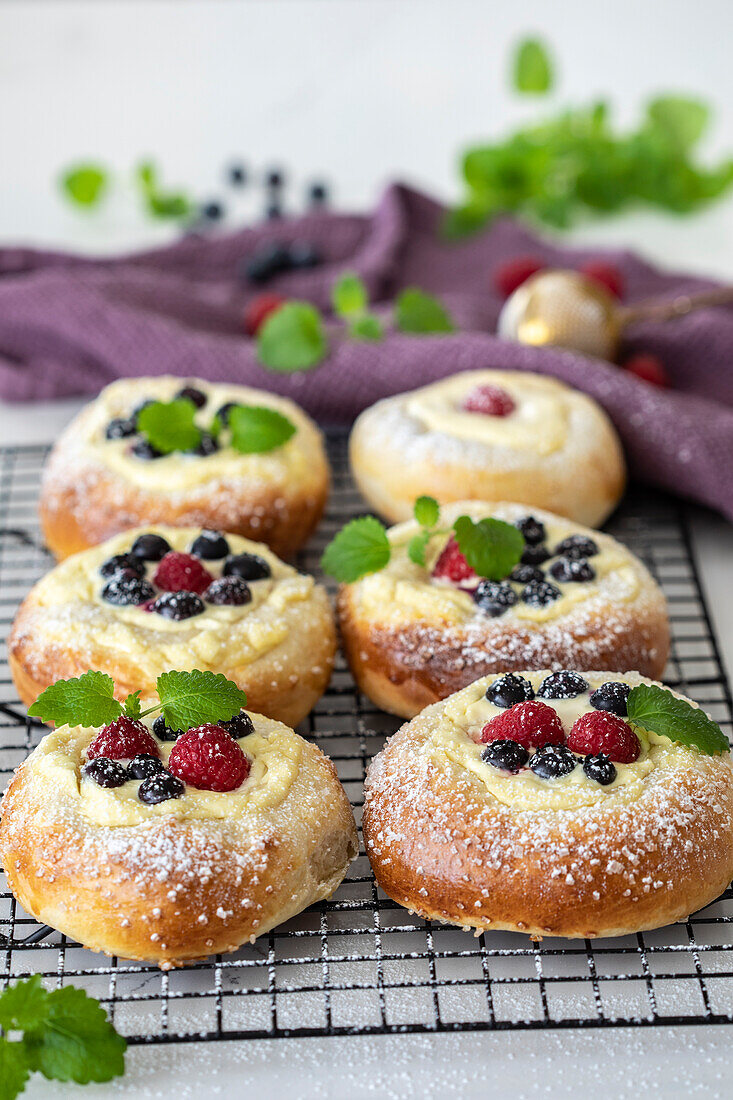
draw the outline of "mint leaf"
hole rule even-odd
[[[12,1042],[5,1038],[0,1038],[0,1097],[4,1100],[12,1100],[23,1091],[28,1080],[30,1072],[24,1047],[21,1042]]]
[[[362,280],[355,274],[347,273],[340,277],[332,288],[332,305],[337,316],[347,319],[355,317],[365,312],[368,306],[368,295],[366,287]]]
[[[433,527],[438,522],[439,514],[439,504],[435,499],[429,496],[422,496],[416,499],[414,506],[414,516],[417,522],[423,527]]]
[[[629,695],[627,705],[629,722],[643,730],[667,737],[674,742],[694,747],[709,756],[729,751],[729,743],[719,726],[700,709],[692,706],[685,700],[677,698],[668,690],[655,685],[640,684],[633,688]]]
[[[470,566],[479,576],[494,580],[500,580],[506,577],[519,561],[524,547],[524,539],[520,532],[513,525],[492,517],[484,518],[475,523],[470,517],[464,515],[455,520],[454,531],[459,548]]]
[[[221,674],[208,671],[194,670],[190,671],[172,671],[161,674],[156,681],[164,722],[174,730],[184,730],[206,723],[214,723],[232,718],[246,705],[246,694],[234,683]]]
[[[97,205],[103,197],[108,185],[108,175],[105,169],[98,165],[90,164],[80,164],[70,168],[61,176],[61,185],[64,192],[71,201],[80,206],[91,207]]]
[[[22,979],[7,987],[0,996],[0,1026],[5,1030],[23,1030],[40,1025],[47,1015],[49,994],[42,985],[40,975],[36,974],[27,979]]]
[[[123,714],[123,707],[114,697],[114,683],[111,677],[99,671],[89,671],[76,678],[58,681],[45,690],[28,710],[30,716],[39,718],[44,722],[51,722],[58,726],[62,725],[94,727],[105,725]]]
[[[527,38],[522,41],[516,49],[513,65],[513,85],[516,90],[523,93],[538,94],[543,94],[549,91],[553,83],[553,75],[550,59],[547,51],[541,40],[534,38]]]
[[[419,534],[414,536],[409,542],[407,551],[409,559],[416,564],[421,566],[425,566],[426,560],[426,551],[428,543],[432,535],[432,531],[424,531]]]
[[[385,528],[374,516],[365,516],[350,521],[334,538],[326,548],[321,560],[321,566],[324,572],[332,576],[341,583],[351,583],[368,574],[379,571],[388,564],[391,554],[391,549]]]
[[[307,370],[319,364],[325,357],[328,351],[327,339],[321,315],[316,308],[308,303],[291,301],[286,303],[269,315],[260,329],[257,338],[257,353],[259,361],[267,368],[284,372],[293,372]]]
[[[352,338],[361,340],[378,341],[384,338],[384,329],[382,323],[376,315],[367,313],[351,321],[348,331]]]
[[[45,1020],[32,1029],[25,1028],[23,1043],[30,1067],[43,1073],[47,1078],[84,1084],[94,1081],[106,1081],[124,1072],[125,1040],[115,1031],[101,1005],[82,990],[71,986],[49,992],[47,1004],[48,1010]]]
[[[124,715],[133,719],[139,719],[142,712],[140,699],[141,691],[139,690],[127,695],[124,702]]]
[[[195,422],[196,406],[189,399],[179,398],[169,402],[156,401],[144,407],[139,413],[137,419],[137,427],[154,447],[164,454],[195,449],[201,439],[201,430]]]
[[[161,190],[158,183],[158,176],[156,166],[151,162],[143,162],[137,169],[136,178],[141,187],[143,197],[147,211],[154,217],[164,219],[179,219],[188,216],[192,211],[193,205],[190,199],[181,191],[166,192]]]
[[[455,331],[455,327],[448,313],[438,299],[416,288],[407,288],[398,295],[395,305],[395,324],[400,331],[414,334],[450,333]]]
[[[700,101],[681,96],[669,95],[659,97],[651,101],[647,107],[647,117],[654,127],[664,132],[669,139],[682,150],[687,150],[698,141],[706,129],[710,115],[709,108]]]
[[[296,433],[296,427],[287,417],[273,408],[237,405],[230,410],[228,423],[231,430],[231,446],[242,453],[263,453],[281,446]]]

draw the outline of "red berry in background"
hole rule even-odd
[[[250,771],[250,762],[239,745],[223,727],[212,724],[205,724],[189,730],[178,737],[171,751],[168,764],[170,772],[189,785],[205,790],[224,792],[236,789],[246,780]]]
[[[198,559],[186,553],[171,551],[163,557],[153,578],[154,584],[163,590],[171,592],[186,591],[193,592],[200,595],[207,589],[214,579]]]
[[[538,256],[524,255],[507,261],[496,268],[493,273],[493,281],[496,291],[504,297],[508,297],[531,276],[543,269],[547,264]]]
[[[494,717],[483,727],[481,737],[483,743],[496,740],[512,740],[526,748],[539,747],[548,744],[560,744],[565,742],[564,728],[558,713],[547,704],[537,701],[527,701],[518,703]]]
[[[638,738],[629,724],[619,717],[609,712],[601,711],[593,711],[582,715],[576,720],[567,738],[567,745],[574,752],[585,755],[596,755],[603,752],[613,761],[624,763],[631,763],[637,759],[640,753],[641,746]]]
[[[455,539],[451,537],[438,558],[432,572],[432,578],[446,580],[456,584],[469,580],[478,585],[480,579],[471,568],[461,552]]]
[[[602,260],[586,262],[579,268],[580,272],[589,278],[601,284],[615,297],[620,299],[623,295],[624,289],[624,282],[622,274],[616,266]]]
[[[671,383],[663,364],[658,357],[650,353],[639,353],[632,356],[624,362],[623,366],[630,373],[652,385],[664,388],[669,388]]]
[[[515,409],[515,403],[511,396],[499,387],[490,384],[478,386],[465,397],[462,406],[464,411],[500,417],[509,416]]]
[[[255,297],[248,302],[244,312],[244,328],[247,335],[255,336],[268,316],[287,301],[283,297],[274,293],[264,293]]]
[[[91,760],[97,757],[104,757],[114,760],[132,758],[143,752],[159,758],[159,749],[156,741],[143,722],[122,716],[116,719],[101,730],[92,741],[87,751],[87,759]]]

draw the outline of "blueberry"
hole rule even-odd
[[[128,569],[114,575],[102,589],[102,597],[105,601],[118,606],[139,605],[153,598],[155,594],[153,586],[136,572]]]
[[[245,185],[247,181],[247,172],[244,166],[239,163],[233,163],[228,167],[227,177],[230,184],[237,187]]]
[[[146,533],[139,536],[134,542],[130,554],[145,561],[160,561],[172,549],[167,540],[161,536],[153,533]]]
[[[159,715],[153,722],[153,732],[160,741],[175,741],[183,731],[171,728],[165,722],[163,715]]]
[[[308,269],[316,266],[322,262],[322,256],[319,250],[312,243],[305,241],[297,241],[292,243],[289,250],[291,266],[295,269]]]
[[[216,200],[212,200],[204,204],[201,208],[201,214],[204,219],[211,221],[218,221],[224,216],[224,209],[223,204]]]
[[[545,528],[542,522],[537,520],[532,516],[528,516],[515,522],[515,525],[522,534],[527,544],[536,544],[544,541],[546,534]]]
[[[474,593],[473,598],[478,607],[485,613],[491,617],[497,617],[505,613],[507,609],[517,602],[517,595],[507,582],[499,582],[488,580],[482,580]]]
[[[144,803],[154,805],[173,798],[180,798],[185,793],[185,785],[181,780],[166,771],[161,771],[143,780],[138,789],[138,798]]]
[[[209,456],[215,453],[219,450],[219,445],[214,436],[207,432],[202,432],[200,440],[197,445],[186,452],[187,453],[205,457]]]
[[[486,745],[481,754],[482,761],[496,768],[512,773],[516,773],[527,763],[529,756],[528,750],[517,742],[510,740],[495,740]]]
[[[537,545],[526,545],[521,556],[521,563],[529,565],[537,566],[548,560],[551,555],[545,545],[539,544]]]
[[[231,575],[219,578],[213,581],[205,591],[203,597],[206,602],[218,606],[240,606],[248,604],[252,599],[252,594],[249,586],[241,577]]]
[[[283,210],[281,204],[277,202],[272,202],[267,205],[265,209],[265,218],[270,221],[280,219],[283,215]]]
[[[574,559],[562,557],[552,564],[549,571],[553,578],[561,583],[584,582],[592,581],[596,576],[595,571],[586,559]]]
[[[590,695],[590,704],[597,710],[607,711],[619,717],[626,717],[628,713],[627,706],[628,697],[631,689],[628,683],[609,681],[604,683]]]
[[[271,573],[270,567],[266,561],[258,555],[245,552],[240,554],[230,556],[226,559],[223,570],[224,576],[237,576],[248,581],[253,581],[270,577]]]
[[[179,621],[193,617],[204,612],[205,606],[201,598],[193,592],[183,590],[176,592],[167,592],[160,595],[152,605],[150,610],[170,620]]]
[[[538,698],[553,699],[567,699],[574,698],[588,691],[590,686],[585,679],[576,672],[568,670],[562,670],[548,675],[543,681],[536,693]]]
[[[221,406],[216,415],[223,426],[227,426],[229,422],[229,417],[233,408],[237,407],[237,402],[228,402]]]
[[[261,284],[266,282],[276,275],[290,269],[290,257],[288,249],[280,244],[274,243],[265,246],[259,250],[243,264],[242,272],[247,280],[252,283]]]
[[[104,437],[108,440],[113,440],[125,438],[135,434],[136,430],[136,425],[132,419],[114,418],[107,426]]]
[[[124,784],[128,778],[126,770],[118,761],[109,759],[105,757],[98,757],[85,764],[82,770],[83,774],[102,787],[109,788],[115,788]]]
[[[154,399],[150,398],[144,400],[133,409],[130,419],[137,425],[139,414],[146,408],[155,403]]]
[[[587,777],[605,786],[612,783],[615,779],[617,775],[617,769],[606,754],[600,752],[599,754],[586,756],[583,762],[583,770]]]
[[[183,399],[191,401],[198,409],[203,408],[206,404],[208,399],[206,394],[194,387],[190,386],[185,386],[175,395],[177,399]]]
[[[598,548],[596,543],[592,539],[582,535],[571,535],[562,540],[556,547],[554,551],[554,556],[563,556],[572,560],[577,560],[594,556],[598,553]]]
[[[315,182],[310,185],[308,192],[309,201],[314,205],[322,205],[328,200],[328,190],[325,184],[320,182]]]
[[[236,739],[246,737],[254,732],[254,725],[250,716],[241,710],[240,714],[235,716],[231,719],[217,723],[219,725],[230,733],[230,735]]]
[[[221,532],[210,529],[203,529],[191,546],[190,553],[205,560],[217,560],[226,557],[229,553],[229,544]]]
[[[163,457],[163,453],[158,450],[146,439],[140,439],[131,447],[130,452],[136,457],[143,460],[151,460]]]
[[[275,168],[268,171],[265,178],[266,186],[271,189],[278,189],[283,185],[284,179],[282,170]]]
[[[130,571],[140,576],[144,575],[145,567],[140,558],[131,553],[123,553],[114,555],[102,563],[99,570],[100,574],[104,577],[110,577],[122,571]]]
[[[561,596],[561,592],[553,583],[546,581],[532,581],[524,588],[521,599],[530,606],[537,607],[543,607],[548,605],[553,602]]]
[[[143,780],[165,770],[164,766],[160,760],[151,754],[141,753],[136,755],[127,767],[127,774],[130,779],[139,780]]]
[[[539,777],[545,779],[559,778],[568,774],[576,767],[578,760],[566,746],[548,744],[536,750],[529,762],[529,768]]]
[[[513,569],[509,577],[510,580],[523,585],[527,584],[531,581],[540,581],[544,580],[544,575],[541,569],[535,566],[523,563],[519,563]]]
[[[488,701],[501,708],[509,708],[517,703],[534,699],[534,691],[531,683],[523,677],[513,673],[507,673],[489,685],[486,691],[486,697]]]

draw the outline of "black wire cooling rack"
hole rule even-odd
[[[116,1027],[133,1043],[328,1035],[733,1022],[733,891],[681,924],[619,939],[572,941],[547,938],[537,945],[517,933],[490,932],[477,936],[418,919],[380,893],[362,851],[341,888],[329,899],[239,951],[171,972],[94,953],[34,921],[18,907],[3,881],[0,895],[0,983],[37,972],[50,984],[79,984],[108,1007]],[[677,501],[654,494],[630,494],[609,528],[648,564],[669,600],[674,639],[666,682],[697,699],[729,734],[732,701],[699,580],[689,534],[690,511]],[[45,447],[0,449],[0,632],[4,640],[20,599],[51,563],[38,534],[36,504]],[[327,692],[301,729],[334,760],[359,820],[366,765],[399,723],[373,707],[357,690],[342,662]],[[334,488],[327,514],[299,565],[315,574],[324,545],[347,519],[365,509],[347,474],[344,436],[331,437]],[[27,718],[16,698],[3,651],[0,666],[0,769],[6,778],[42,735],[44,729]]]

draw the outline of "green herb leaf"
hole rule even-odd
[[[242,453],[260,453],[267,452],[281,446],[296,433],[296,427],[287,417],[273,408],[238,405],[230,410],[229,423],[231,430],[231,446]]]
[[[153,446],[164,454],[169,454],[178,451],[186,451],[195,448],[201,440],[201,430],[195,422],[196,407],[189,399],[179,398],[168,403],[157,401],[145,406],[137,416],[137,426]]]
[[[36,974],[29,978],[16,981],[14,985],[7,987],[0,996],[0,1026],[5,1030],[24,1030],[38,1026],[44,1022],[48,1012],[49,994],[42,985],[40,975]]]
[[[668,690],[655,685],[640,684],[631,690],[627,704],[629,721],[643,730],[667,737],[675,742],[696,748],[705,754],[714,755],[729,751],[729,743],[719,726],[706,715],[702,709],[691,706],[686,700],[677,698]]]
[[[12,1042],[5,1038],[0,1038],[0,1097],[4,1100],[12,1100],[23,1091],[28,1080],[30,1072],[24,1047],[21,1042]]]
[[[127,695],[124,702],[124,715],[133,719],[139,719],[142,712],[140,699],[141,691],[138,690]]]
[[[164,219],[180,219],[189,216],[193,209],[193,202],[181,191],[165,192],[159,188],[157,170],[153,162],[143,162],[137,169],[136,178],[140,185],[147,210],[154,217]]]
[[[543,94],[549,91],[553,83],[553,76],[551,62],[546,48],[540,40],[535,38],[527,38],[520,43],[514,56],[513,73],[513,83],[516,90],[523,93]]]
[[[459,547],[471,568],[480,576],[493,580],[500,580],[506,577],[519,561],[524,547],[524,538],[516,527],[496,518],[488,517],[475,522],[469,517],[464,515],[455,520],[454,531]]]
[[[246,703],[246,694],[234,683],[221,674],[208,671],[194,670],[190,671],[172,671],[161,674],[156,681],[164,722],[174,730],[184,730],[205,723],[214,723],[227,720],[239,713]]]
[[[421,496],[415,501],[414,508],[414,516],[417,522],[423,527],[433,527],[438,522],[439,516],[439,504],[435,499],[429,496]]]
[[[111,677],[99,671],[89,671],[76,678],[58,681],[46,689],[28,710],[28,714],[45,722],[52,722],[57,726],[68,724],[72,726],[98,727],[108,723],[123,714],[123,707],[114,697],[114,683]]]
[[[707,127],[710,115],[709,108],[700,101],[681,96],[669,95],[656,98],[647,105],[647,116],[652,125],[662,131],[682,150],[687,150],[699,140]]]
[[[341,276],[334,285],[332,289],[332,305],[337,316],[347,319],[355,317],[365,312],[368,306],[368,293],[364,283],[356,274],[348,273]]]
[[[46,1017],[38,1026],[24,1029],[24,1045],[29,1065],[44,1074],[47,1078],[84,1084],[94,1081],[106,1081],[124,1072],[124,1054],[127,1043],[114,1029],[101,1005],[82,990],[71,986],[48,993]]]
[[[105,169],[98,165],[92,164],[81,164],[70,168],[61,176],[61,184],[64,192],[71,201],[80,206],[91,207],[97,205],[104,196],[108,186],[108,175]]]
[[[257,353],[260,363],[271,369],[284,372],[293,372],[307,370],[319,364],[328,354],[328,343],[321,315],[315,307],[308,303],[291,301],[286,303],[268,316],[259,331],[257,341]]]
[[[352,583],[365,575],[379,571],[388,564],[391,554],[391,549],[385,528],[374,516],[365,516],[350,521],[334,538],[326,548],[321,560],[321,566],[324,572],[332,576],[341,583]]]
[[[413,536],[408,545],[407,551],[409,559],[416,564],[422,566],[426,565],[426,551],[428,543],[432,535],[432,531],[423,531],[420,534]]]
[[[383,339],[384,335],[384,329],[382,323],[376,315],[368,313],[356,318],[350,322],[348,332],[351,337],[358,340],[379,341]]]
[[[395,324],[401,332],[420,334],[441,333],[451,333],[455,331],[455,326],[446,309],[438,299],[416,288],[407,288],[398,295],[395,305]]]

